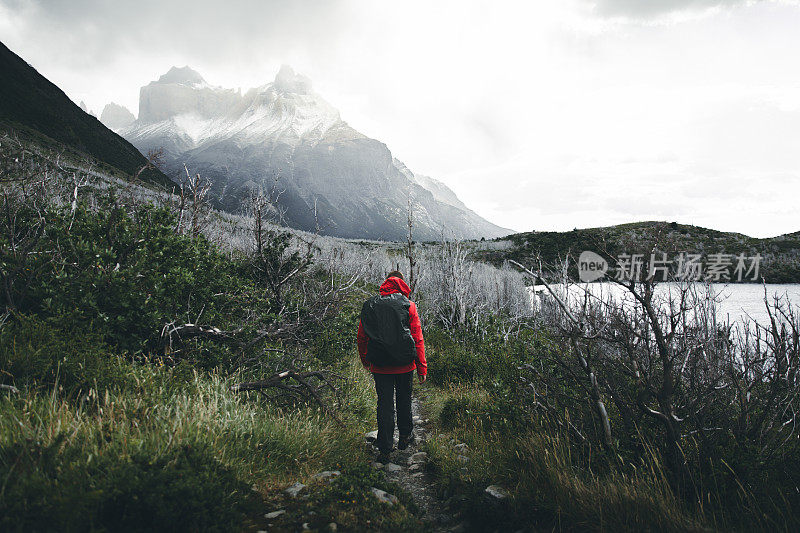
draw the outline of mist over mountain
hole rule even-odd
[[[101,122],[111,129],[118,129],[131,125],[137,118],[125,107],[112,102],[106,105],[101,113],[100,118]]]
[[[485,220],[467,208],[447,186],[429,177],[416,174],[394,157],[387,146],[358,132],[341,119],[339,111],[314,91],[311,80],[283,65],[272,82],[245,92],[209,85],[198,72],[187,67],[172,68],[158,79],[141,88],[138,120],[122,126],[110,112],[104,121],[143,152],[160,147],[165,151],[165,171],[178,180],[185,172],[183,165],[213,181],[212,191],[217,207],[237,212],[254,191],[280,190],[279,204],[285,211],[286,222],[293,227],[313,231],[318,225],[323,233],[341,237],[398,240],[406,237],[409,198],[414,209],[415,239],[437,240],[443,237],[473,238],[502,236],[511,232]]]

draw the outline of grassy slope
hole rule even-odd
[[[44,530],[123,529],[224,530],[263,529],[267,523],[262,514],[280,507],[289,511],[272,525],[292,531],[305,521],[321,528],[331,522],[355,530],[416,530],[420,524],[408,511],[414,507],[409,498],[367,465],[371,457],[363,447],[363,432],[372,426],[373,395],[370,382],[355,358],[343,358],[335,367],[346,376],[340,408],[347,415],[344,429],[313,407],[281,408],[266,405],[256,393],[234,395],[228,389],[239,377],[219,371],[199,371],[183,365],[174,368],[130,363],[124,357],[107,356],[98,363],[43,324],[31,320],[27,325],[3,330],[3,368],[14,370],[56,353],[70,359],[86,357],[82,362],[94,376],[95,385],[70,392],[57,380],[51,385],[38,381],[22,387],[18,394],[4,392],[0,398],[0,513],[0,524],[5,531]],[[404,504],[388,510],[370,496],[371,485],[399,494]],[[313,487],[309,501],[292,500],[283,495],[283,488],[297,480]],[[341,470],[344,475],[332,484],[314,482],[310,476],[322,470]]]
[[[653,471],[637,477],[593,475],[583,470],[573,458],[569,439],[557,433],[550,433],[534,427],[496,428],[496,421],[484,413],[492,410],[492,400],[482,386],[452,384],[442,387],[429,387],[428,399],[431,418],[439,424],[439,432],[425,445],[431,459],[431,469],[438,474],[441,494],[452,501],[452,508],[459,512],[479,530],[500,526],[504,531],[530,527],[544,530],[591,531],[698,531],[703,529],[702,522],[693,518],[676,502],[663,478]],[[492,504],[484,491],[490,485],[498,485],[509,491],[509,500]],[[454,450],[454,443],[466,443],[467,451]],[[457,457],[465,453],[470,461],[465,465]]]
[[[18,132],[28,140],[33,140],[47,147],[55,148],[57,144],[77,153],[87,155],[98,161],[131,175],[136,173],[147,162],[141,153],[131,144],[110,130],[97,119],[79,108],[57,87],[0,42],[0,70],[3,74],[3,82],[0,86],[0,127]],[[171,181],[161,171],[149,170],[141,174],[142,178],[155,184],[170,185]]]

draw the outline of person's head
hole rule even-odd
[[[402,274],[400,271],[396,270],[389,272],[388,276],[387,274],[387,279],[391,277],[396,277],[402,280],[404,279]]]

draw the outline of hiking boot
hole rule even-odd
[[[376,459],[376,462],[384,464],[391,462],[390,455],[391,451],[380,451]]]
[[[398,450],[404,450],[410,445],[414,445],[415,441],[413,434],[408,436],[402,435],[399,437],[398,446]]]

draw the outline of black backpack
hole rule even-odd
[[[364,330],[369,339],[366,358],[370,362],[376,366],[405,366],[415,360],[416,354],[415,342],[411,334],[409,324],[409,315],[410,301],[400,293],[394,293],[386,296],[377,295],[370,298],[363,304],[361,312],[361,322]]]

